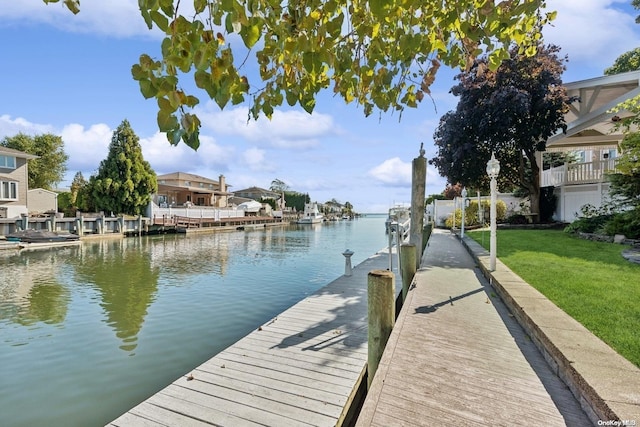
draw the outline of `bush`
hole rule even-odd
[[[615,214],[608,220],[604,226],[604,230],[605,234],[609,235],[622,234],[626,237],[632,239],[636,239],[640,238],[640,209],[637,208],[633,210]]]
[[[506,218],[505,222],[511,224],[527,224],[528,222],[528,218],[521,214],[514,214]]]
[[[465,226],[479,225],[478,214],[478,202],[475,200],[471,200],[469,206],[465,208]],[[456,209],[453,215],[450,215],[445,221],[445,226],[448,228],[453,228],[454,224],[454,216],[455,218],[455,227],[460,229],[461,225],[462,213],[461,209]],[[497,222],[504,222],[507,209],[506,203],[501,200],[497,200],[496,206]],[[490,216],[490,201],[486,200],[482,200],[482,207],[485,212],[484,218],[485,222],[489,222]]]
[[[566,227],[564,231],[568,233],[575,233],[579,232],[590,233],[603,233],[604,235],[605,224],[612,219],[614,215],[611,211],[610,207],[605,205],[599,208],[589,204],[587,204],[581,207],[581,216]]]

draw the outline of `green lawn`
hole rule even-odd
[[[497,257],[512,270],[526,281],[635,365],[640,367],[640,265],[629,262],[621,256],[621,252],[628,247],[615,244],[583,240],[558,230],[497,230]],[[468,232],[469,236],[488,249],[489,231],[476,230]]]

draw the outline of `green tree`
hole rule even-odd
[[[5,137],[0,143],[2,146],[22,151],[26,153],[38,156],[38,158],[29,161],[28,170],[28,182],[29,188],[42,188],[51,190],[57,186],[62,180],[66,171],[66,164],[68,157],[64,150],[64,143],[61,137],[51,134],[46,134],[31,136],[20,133],[12,137]]]
[[[254,119],[263,114],[270,118],[275,108],[283,104],[299,105],[309,113],[314,109],[317,93],[333,84],[333,91],[348,103],[354,101],[363,106],[364,115],[369,115],[376,109],[383,111],[415,107],[429,91],[440,65],[465,69],[481,54],[487,54],[489,65],[494,69],[507,57],[509,44],[516,43],[528,54],[533,54],[543,26],[555,17],[555,12],[544,13],[545,0],[515,0],[495,2],[490,0],[443,1],[437,0],[312,0],[305,2],[218,0],[194,0],[187,5],[173,0],[138,0],[139,10],[149,29],[156,28],[165,34],[159,60],[144,53],[132,68],[132,74],[145,98],[156,98],[158,106],[157,123],[173,145],[182,141],[196,150],[199,145],[200,120],[191,111],[201,100],[183,89],[179,78],[186,76],[192,77],[196,86],[223,108],[229,103],[238,104],[250,98],[250,114]],[[79,13],[79,0],[62,0],[73,13]],[[258,83],[250,82],[245,72],[249,69],[258,69]],[[228,42],[232,35],[239,35],[244,46]],[[234,57],[238,52],[243,60],[237,62]],[[47,3],[56,3],[61,0],[43,0]],[[251,53],[255,55],[250,65]]]
[[[640,48],[636,48],[632,50],[624,53],[617,58],[612,66],[604,70],[604,75],[613,75],[626,72],[635,71],[640,69]]]
[[[603,228],[608,235],[623,234],[629,238],[640,238],[640,132],[627,133],[620,145],[621,153],[617,163],[616,172],[607,176],[611,183],[610,192],[614,197],[619,212],[613,215]]]
[[[287,207],[295,208],[299,212],[304,211],[305,204],[310,202],[310,197],[308,193],[301,193],[294,191],[285,191],[285,198]]]
[[[288,185],[283,181],[279,179],[274,179],[271,183],[270,189],[271,191],[281,193],[289,190],[290,189]]]
[[[535,56],[523,56],[515,48],[511,50],[511,56],[494,72],[487,68],[486,59],[481,59],[468,71],[457,76],[458,84],[452,88],[452,93],[460,98],[457,109],[444,114],[434,135],[438,153],[430,162],[437,167],[441,175],[448,178],[449,182],[458,182],[465,186],[477,188],[488,188],[489,179],[486,173],[486,164],[494,151],[501,164],[499,179],[502,188],[522,188],[530,198],[531,211],[539,214],[540,192],[540,165],[536,161],[536,152],[545,150],[546,140],[559,129],[567,128],[564,116],[575,99],[568,96],[565,88],[562,84],[561,75],[565,68],[563,62],[557,55],[559,48],[555,46],[540,46]]]
[[[107,158],[102,160],[96,175],[91,176],[89,184],[92,199],[96,209],[119,214],[126,214],[137,215],[142,214],[149,203],[152,195],[157,191],[157,182],[156,175],[147,161],[144,160],[138,137],[131,128],[128,121],[124,120],[113,133]]]

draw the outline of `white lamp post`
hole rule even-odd
[[[500,163],[495,157],[493,151],[491,158],[487,163],[486,172],[491,179],[490,186],[491,193],[490,212],[490,270],[495,272],[496,266],[496,223],[497,211],[496,213],[497,184],[496,179],[500,171]]]
[[[462,190],[461,192],[462,200],[462,208],[461,229],[461,238],[464,238],[465,215],[466,199],[468,194],[465,186]]]

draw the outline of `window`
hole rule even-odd
[[[0,200],[18,200],[18,183],[11,181],[0,181]]]
[[[3,155],[0,155],[0,168],[4,168],[15,169],[16,167],[16,157]]]

